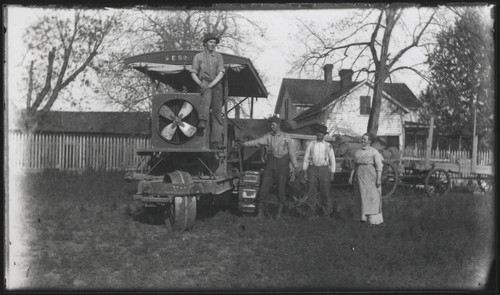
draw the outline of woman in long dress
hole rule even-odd
[[[375,137],[373,134],[365,133],[362,137],[362,148],[356,151],[354,163],[355,163],[355,168],[351,171],[349,183],[354,185],[356,198],[357,208],[360,208],[360,215],[361,221],[376,225],[383,223],[382,208],[381,180],[383,165],[381,154],[374,148],[370,146]]]

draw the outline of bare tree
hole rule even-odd
[[[105,40],[117,25],[116,16],[105,16],[96,11],[74,10],[58,10],[42,17],[27,29],[24,37],[27,44],[31,60],[27,69],[26,124],[27,129],[32,130],[36,128],[38,119],[49,111],[62,92],[79,77],[84,76],[85,72],[92,64]],[[89,84],[88,80],[84,78],[82,83]]]
[[[302,55],[296,67],[301,71],[310,67],[317,68],[317,64],[324,63],[327,59],[336,58],[335,63],[348,63],[354,69],[358,76],[364,74],[372,81],[374,89],[373,94],[373,102],[366,131],[377,135],[378,131],[383,85],[396,71],[407,70],[413,71],[420,75],[424,75],[416,69],[415,65],[406,65],[401,63],[401,58],[413,48],[429,45],[422,38],[435,19],[436,10],[430,12],[428,16],[423,19],[419,17],[418,23],[413,25],[412,29],[405,23],[403,15],[408,8],[395,5],[391,5],[364,12],[357,17],[362,19],[356,23],[350,20],[337,25],[335,33],[347,31],[347,36],[335,39],[323,33],[334,35],[334,32],[316,30],[307,24],[303,24],[316,44],[307,44],[306,53]],[[398,44],[394,44],[395,33],[396,29],[402,30],[409,37],[409,41],[404,44],[398,40]],[[416,16],[408,16],[411,20],[415,20]]]
[[[159,10],[145,10],[139,9],[131,14],[127,22],[131,24],[126,30],[121,38],[128,46],[117,47],[110,56],[108,65],[101,70],[100,77],[104,91],[113,104],[119,106],[124,110],[129,111],[150,110],[151,95],[157,91],[172,92],[173,90],[162,85],[158,85],[148,79],[142,74],[124,65],[123,59],[130,56],[149,52],[175,50],[200,50],[202,45],[202,39],[205,33],[210,32],[214,33],[221,38],[220,51],[230,52],[236,54],[240,54],[241,49],[254,46],[248,40],[248,34],[254,31],[262,32],[261,28],[250,20],[230,11]],[[250,30],[243,29],[243,24],[250,24]]]

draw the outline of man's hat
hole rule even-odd
[[[276,116],[273,116],[268,119],[270,123],[274,122],[278,124],[281,124],[281,120],[280,118]]]
[[[317,124],[315,127],[316,131],[319,133],[328,134],[327,127],[325,125]]]
[[[204,37],[202,43],[204,44],[208,42],[210,40],[215,40],[217,45],[218,43],[219,45],[220,39],[215,34],[211,33],[206,33]]]

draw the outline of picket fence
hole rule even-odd
[[[124,170],[129,167],[137,165],[142,158],[135,153],[136,148],[143,148],[150,145],[150,139],[143,137],[128,137],[97,135],[75,135],[53,134],[25,134],[18,132],[9,132],[9,136],[7,148],[10,169],[19,169],[27,171],[40,171],[46,169],[55,169],[67,171],[83,171],[87,170],[108,171]]]
[[[73,170],[80,171],[88,170],[109,171],[117,170],[122,171],[129,167],[136,166],[142,158],[135,153],[137,148],[143,148],[150,145],[150,139],[145,137],[94,135],[37,134],[26,134],[19,132],[9,132],[7,149],[10,169],[34,170],[55,169],[69,171]],[[433,150],[431,154],[431,159],[453,163],[471,163],[471,151]],[[478,151],[478,165],[492,165],[494,159],[492,151]],[[425,150],[413,149],[408,148],[403,151],[403,157],[407,157],[425,159]]]
[[[430,161],[432,162],[451,163],[466,167],[471,167],[472,159],[472,152],[465,150],[440,150],[436,149],[431,151]],[[461,172],[451,175],[453,185],[469,185],[471,179],[475,179],[478,177],[487,177],[486,175],[469,173],[470,170],[458,170]],[[491,150],[486,151],[478,151],[477,156],[477,166],[493,166],[493,154]],[[404,150],[402,158],[422,159],[424,162],[426,151],[421,149],[416,149],[408,148]]]
[[[435,160],[439,160],[441,162],[448,162],[456,164],[462,163],[463,164],[467,163],[471,163],[472,155],[472,151],[462,150],[442,150],[436,149],[431,151],[431,161]],[[478,151],[477,156],[477,165],[492,165],[493,161],[493,154],[491,150],[485,151]],[[408,148],[403,151],[402,158],[414,158],[425,159],[426,149]]]

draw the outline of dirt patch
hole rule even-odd
[[[25,175],[16,183],[22,187],[8,197],[17,200],[10,213],[17,212],[9,226],[11,250],[8,267],[10,288],[45,290],[271,290],[307,291],[322,290],[468,289],[482,290],[487,282],[493,251],[494,223],[493,196],[452,191],[448,197],[429,199],[423,191],[399,188],[390,199],[384,200],[383,207],[385,227],[375,228],[357,222],[353,216],[353,195],[350,188],[334,188],[338,213],[335,219],[324,216],[309,221],[286,213],[278,222],[236,214],[234,199],[205,200],[199,203],[199,215],[192,231],[169,234],[154,214],[147,220],[135,220],[126,209],[132,202],[135,184],[124,183],[122,173],[103,173],[89,172],[82,175],[52,173]]]

